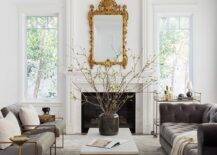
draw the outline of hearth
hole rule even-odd
[[[102,112],[102,111],[98,105],[98,103],[94,96],[96,96],[96,93],[87,92],[83,92],[81,97],[82,101],[82,111],[81,115],[82,119],[81,126],[82,133],[87,133],[89,128],[99,127],[98,126],[98,117]],[[124,93],[123,96],[128,95],[133,96],[132,98],[128,100],[118,113],[119,114],[120,122],[120,129],[121,127],[125,128],[126,127],[131,129],[129,130],[133,133],[135,133],[135,110],[136,100],[136,95],[137,94],[129,92],[131,93]],[[87,100],[97,104],[94,104],[86,103]],[[100,94],[103,95],[103,92]],[[86,100],[85,98],[86,96]]]

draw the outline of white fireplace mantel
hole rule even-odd
[[[70,84],[70,90],[68,93],[69,97],[72,93],[77,96],[75,97],[79,99],[78,100],[74,100],[70,98],[67,104],[66,111],[68,112],[66,113],[67,119],[67,133],[72,134],[77,133],[81,133],[81,119],[81,92],[75,91],[73,84]],[[150,128],[152,127],[148,119],[147,114],[152,115],[150,112],[150,109],[146,108],[148,105],[148,99],[150,96],[150,94],[142,93],[136,93],[136,113],[135,111],[136,117],[135,116],[136,120],[135,119],[136,125],[136,132],[137,134],[150,133],[152,129]],[[70,82],[73,79],[73,82],[84,90],[84,92],[93,92],[93,89],[91,89],[88,83],[84,80],[83,80],[82,76],[73,76],[73,74],[67,74],[67,78]],[[134,82],[133,82],[129,84],[134,88],[135,88],[142,83]],[[75,80],[74,82],[75,78],[80,80]],[[100,83],[98,83],[98,84],[100,88]]]
[[[74,72],[76,73],[71,72],[67,72],[66,75],[67,76],[72,78],[70,79],[74,81],[73,82],[81,84],[88,84],[87,80],[86,80],[82,74],[83,73]],[[134,79],[129,83],[132,84],[144,84],[144,79],[140,78],[136,78]],[[102,84],[102,80],[97,80],[97,79],[93,81],[97,84]],[[116,83],[121,82],[122,78],[120,77],[119,79],[117,76],[116,80],[117,79]],[[131,78],[126,78],[125,81],[129,81],[130,79]]]
[[[80,101],[76,101],[72,100],[71,96],[72,92],[75,92],[78,97],[81,97],[81,93],[76,92],[71,83],[72,78],[76,79],[76,83],[84,88],[89,89],[88,84],[80,75],[73,73],[66,73],[66,89],[67,87],[66,94],[66,132],[70,134],[79,133],[81,133],[81,105]],[[141,134],[146,133],[144,134],[148,134],[151,132],[152,128],[153,113],[151,112],[153,111],[152,96],[149,94],[141,93],[137,93],[136,96],[136,133]],[[75,20],[74,11],[75,9],[76,11],[76,4],[74,3],[79,3],[75,0],[66,0],[66,36],[67,40],[66,41],[67,47],[73,47],[74,47],[75,41],[76,39],[74,34],[75,34],[76,25],[74,21]],[[67,48],[67,63],[70,67],[71,61],[72,63],[71,56],[71,49]],[[143,81],[139,79],[135,79],[137,80],[131,81],[130,85],[134,86],[139,85],[143,83]],[[146,37],[143,41],[147,41]],[[144,47],[143,51],[147,50]]]

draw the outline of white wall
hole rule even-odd
[[[18,87],[17,83],[18,75],[18,66],[17,61],[18,53],[17,55],[18,47],[18,23],[16,7],[9,1],[0,1],[0,20],[1,18],[0,27],[0,108],[6,105],[11,104],[17,102],[18,92]]]
[[[74,6],[73,10],[74,16],[74,32],[73,36],[75,47],[75,48],[79,48],[80,47],[85,48],[87,53],[89,50],[89,26],[87,18],[88,13],[90,5],[93,4],[97,7],[99,3],[99,0],[74,0]],[[142,53],[142,42],[141,38],[142,26],[142,1],[140,0],[117,0],[118,5],[119,4],[126,4],[128,8],[129,13],[128,32],[128,48],[130,48],[132,52],[141,53]]]
[[[142,7],[142,1],[140,0],[117,0],[117,3],[122,4],[126,4],[128,8],[129,14],[128,36],[128,47],[134,51],[139,52],[141,52],[141,43],[142,19],[141,9]],[[87,16],[89,10],[89,6],[94,3],[97,8],[99,0],[78,0],[74,3],[75,5],[74,15],[75,17],[75,34],[74,32],[75,45],[85,47],[88,51],[89,47],[89,27],[88,23]]]
[[[217,70],[217,60],[216,62],[217,56],[217,1],[215,0],[200,0],[200,2],[198,6],[199,12],[199,31],[198,38],[199,36],[198,49],[198,53],[195,54],[196,62],[196,64],[194,70],[194,75],[195,87],[200,91],[203,93],[203,101],[206,102],[217,103]]]
[[[20,48],[19,31],[19,26],[20,8],[33,8],[38,6],[39,14],[41,6],[55,7],[59,8],[64,7],[64,0],[0,0],[0,17],[1,21],[0,26],[0,108],[8,105],[21,102],[21,90],[22,90],[20,85],[22,77],[20,68],[21,64],[20,56],[21,52]],[[51,106],[51,113],[60,116],[64,116],[65,103],[59,103],[54,105],[52,104],[45,104],[42,103],[35,105],[39,113],[41,113],[41,107],[46,106]],[[64,102],[64,98],[62,101]],[[65,89],[65,84],[64,87]]]

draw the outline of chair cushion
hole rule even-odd
[[[18,123],[17,119],[12,112],[9,112],[7,116],[4,118],[0,119],[0,142],[12,142],[8,139],[14,136],[22,135],[21,134],[21,132],[20,127]],[[7,144],[2,143],[1,145],[0,143],[0,149],[4,149],[11,145],[11,143],[7,143]]]
[[[8,106],[1,109],[1,110],[3,117],[6,117],[7,115],[10,111],[14,114],[18,121],[20,128],[21,129],[22,129],[22,125],[21,121],[19,117],[19,113],[21,106],[20,104],[14,104],[9,106]]]
[[[19,113],[21,106],[20,104],[12,104],[14,105],[10,105],[1,109],[1,111],[4,117],[6,117],[6,116],[9,112],[10,110],[13,114],[14,112],[14,114],[16,117],[19,116]]]
[[[22,123],[22,125],[40,125],[40,122],[37,111],[36,110],[32,105],[27,105],[29,106],[25,106],[21,107],[19,114],[20,119]],[[26,127],[28,126],[24,127],[26,129],[32,129],[35,127]]]
[[[173,142],[176,136],[187,131],[190,131],[198,128],[198,124],[192,123],[163,123],[160,127],[160,133],[163,138],[166,139],[168,143],[172,146],[173,144]]]
[[[30,140],[29,141],[33,142],[37,142],[37,155],[44,155],[49,149],[52,144],[54,144],[55,140],[55,138],[54,133],[50,132],[40,133],[42,134],[33,135],[29,136]],[[17,145],[12,145],[4,150],[0,150],[0,154],[3,155],[16,155],[19,149]],[[34,144],[26,143],[23,146],[23,155],[34,155],[35,153],[35,146]]]

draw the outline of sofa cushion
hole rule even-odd
[[[37,111],[36,110],[32,105],[27,105],[29,106],[25,106],[21,107],[19,114],[20,119],[22,123],[22,125],[27,126],[23,128],[27,129],[32,129],[36,127],[28,127],[28,125],[40,125],[40,122]]]
[[[13,114],[14,112],[14,114],[16,117],[19,116],[19,113],[21,106],[20,104],[12,104],[14,105],[10,105],[1,109],[1,111],[4,117],[9,113],[10,110]]]
[[[163,123],[160,127],[160,133],[162,137],[164,137],[171,146],[173,145],[173,142],[176,136],[187,131],[189,131],[197,129],[198,125],[199,124],[191,123]]]
[[[15,104],[8,106],[1,109],[1,110],[3,117],[6,117],[7,115],[10,111],[14,114],[18,121],[20,127],[22,130],[22,126],[20,125],[22,125],[21,121],[19,117],[19,113],[21,106],[20,104]]]
[[[31,142],[36,142],[37,144],[37,155],[44,155],[49,149],[52,144],[54,144],[55,140],[55,138],[54,133],[49,132],[45,132],[40,134],[34,135],[29,136]],[[3,155],[16,155],[18,151],[19,147],[16,145],[12,145],[4,150],[0,150],[0,154]],[[23,155],[34,155],[35,151],[35,146],[34,144],[26,143],[23,146]]]
[[[209,123],[217,123],[217,105],[213,105],[210,110],[210,114],[209,112],[210,118]]]
[[[181,123],[202,123],[203,119],[203,115],[205,110],[206,110],[207,106],[198,104],[166,104],[162,103],[161,105],[160,103],[160,123],[172,122]]]
[[[210,122],[208,123],[217,123],[217,111],[213,113],[210,115]],[[217,110],[217,109],[216,108],[216,110]]]
[[[21,134],[20,128],[17,120],[17,119],[12,112],[9,112],[7,116],[4,118],[0,119],[0,142],[12,142],[8,139],[14,136],[22,135]],[[4,149],[11,145],[11,143],[4,143],[0,144],[0,149]]]
[[[207,104],[206,109],[204,112],[203,117],[203,123],[209,123],[210,121],[210,115],[213,111],[214,110],[213,105],[214,104]]]

